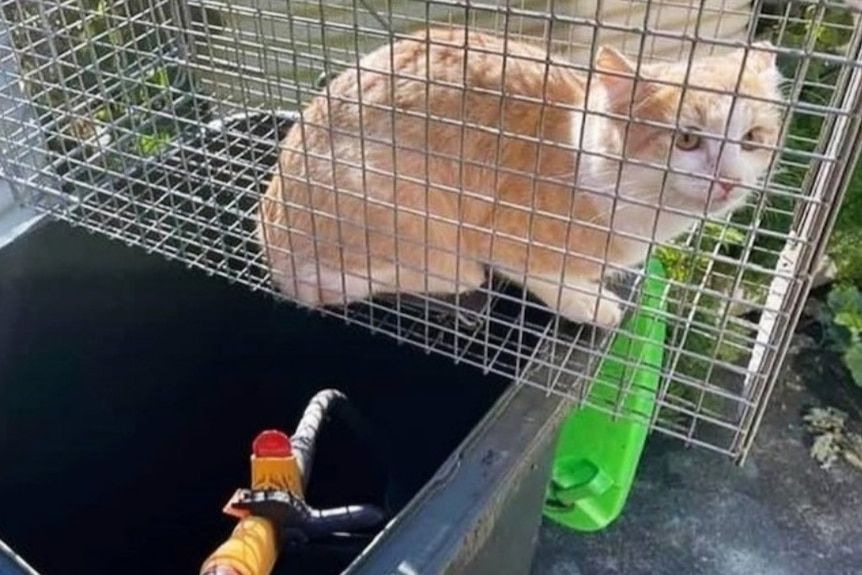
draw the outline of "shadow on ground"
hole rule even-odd
[[[848,377],[834,358],[817,350],[809,336],[797,335],[783,375],[779,379],[750,458],[741,469],[726,457],[700,448],[685,448],[680,442],[653,435],[643,456],[638,478],[624,513],[611,527],[597,534],[577,534],[546,522],[542,529],[532,574],[539,575],[793,575],[820,573],[855,575],[862,573],[862,472],[841,461],[824,471],[809,455],[811,441],[801,417],[808,407],[832,405],[849,412],[858,425],[860,418],[858,393],[839,393]]]

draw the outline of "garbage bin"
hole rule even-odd
[[[291,428],[311,394],[327,386],[342,389],[369,421],[386,457],[387,472],[369,456],[369,448],[338,426],[321,438],[309,499],[321,505],[384,500],[399,513],[362,553],[306,550],[284,556],[279,564],[282,573],[529,573],[558,422],[567,410],[560,398],[408,346],[332,318],[312,314],[182,266],[56,222],[39,228],[0,251],[0,413],[0,492],[5,493],[0,536],[42,575],[110,572],[118,568],[127,573],[191,573],[231,528],[231,519],[219,513],[233,489],[246,481],[249,444],[259,430],[269,427]]]

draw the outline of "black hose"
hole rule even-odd
[[[345,394],[335,389],[325,389],[314,395],[299,422],[291,439],[292,446],[302,477],[304,491],[308,486],[316,450],[316,440],[324,421],[336,415],[344,422],[363,444],[368,446],[374,459],[380,464],[386,475],[387,491],[394,487],[393,478],[392,459],[386,448],[386,444],[379,436],[374,434],[370,424],[350,402]]]
[[[319,537],[344,532],[354,532],[379,527],[386,519],[385,513],[378,507],[371,505],[351,505],[339,508],[323,510],[314,510],[306,532],[310,537]]]
[[[346,402],[347,398],[342,392],[332,389],[320,391],[312,398],[302,416],[291,439],[292,448],[301,473],[304,489],[306,489],[310,478],[316,447],[316,440],[323,422],[329,414],[339,403]]]

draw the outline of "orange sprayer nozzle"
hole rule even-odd
[[[241,520],[234,529],[229,539],[211,554],[204,563],[200,571],[201,575],[265,575],[271,572],[275,563],[277,552],[277,545],[275,529],[269,520],[259,517],[250,516]]]
[[[239,522],[228,540],[206,559],[200,571],[201,575],[269,575],[274,566],[278,551],[276,528],[271,521],[263,517],[251,516],[245,511],[233,509],[230,502],[224,511],[239,518]],[[256,490],[266,490],[287,491],[298,497],[303,498],[302,479],[300,469],[292,450],[290,438],[282,432],[275,430],[267,430],[258,435],[252,444],[251,467],[251,489]]]
[[[268,430],[259,434],[252,444],[251,467],[251,488],[257,490],[276,490],[287,491],[300,498],[304,496],[300,469],[292,450],[290,439],[285,433],[275,430]]]

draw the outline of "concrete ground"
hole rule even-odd
[[[602,533],[580,535],[546,522],[541,532],[532,575],[745,575],[862,574],[862,471],[841,460],[823,470],[809,454],[812,439],[801,417],[810,406],[833,406],[850,413],[849,425],[857,427],[862,419],[862,390],[853,387],[836,358],[818,349],[812,337],[798,333],[748,462],[741,469],[725,456],[699,448],[685,448],[680,442],[655,435],[650,438],[631,496],[622,516]]]

